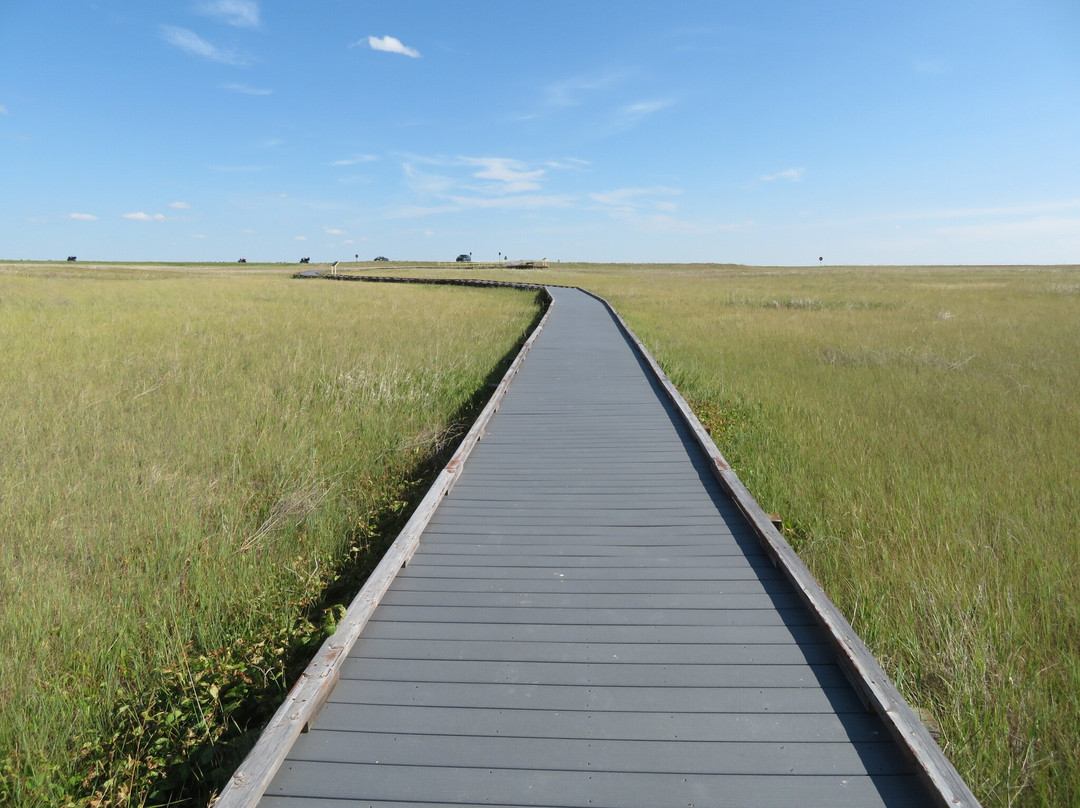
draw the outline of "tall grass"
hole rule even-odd
[[[720,448],[764,507],[782,515],[787,537],[909,699],[937,719],[946,753],[986,806],[1080,805],[1080,480],[1080,267],[890,268],[759,268],[728,266],[568,266],[510,275],[581,285],[611,299],[715,433]]]
[[[0,799],[14,805],[59,804],[82,793],[119,804],[154,800],[101,769],[115,763],[126,777],[142,777],[105,748],[118,730],[118,711],[136,706],[164,727],[171,714],[141,697],[160,688],[161,671],[180,671],[194,685],[196,660],[239,642],[287,636],[302,606],[315,598],[352,547],[369,539],[380,512],[401,507],[403,492],[424,460],[449,439],[448,423],[469,404],[536,315],[532,295],[515,291],[301,282],[265,273],[181,273],[22,267],[0,272],[0,567]]]

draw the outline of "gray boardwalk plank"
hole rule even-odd
[[[536,771],[492,768],[481,765],[471,768],[289,761],[284,765],[268,791],[268,796],[299,797],[311,806],[313,799],[349,800],[352,805],[370,805],[372,800],[393,801],[406,806],[437,802],[460,805],[580,806],[584,808],[653,808],[671,805],[707,806],[741,808],[757,805],[779,808],[805,808],[813,805],[840,808],[864,808],[868,805],[909,806],[915,778],[907,775],[850,776],[793,775],[783,776],[738,775]]]
[[[388,590],[353,648],[323,711],[295,745],[262,799],[263,806],[593,806],[921,806],[929,802],[909,763],[866,709],[835,661],[834,651],[790,585],[761,549],[753,531],[710,473],[709,464],[606,309],[582,292],[555,289],[556,307],[491,423],[425,531],[419,549]]]

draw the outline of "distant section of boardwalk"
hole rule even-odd
[[[398,574],[343,664],[341,677],[311,729],[297,739],[260,801],[267,808],[373,806],[582,806],[616,808],[675,806],[924,806],[938,803],[878,717],[869,711],[836,662],[836,650],[792,586],[764,552],[751,526],[711,473],[708,459],[610,313],[600,302],[577,290],[551,289],[556,306],[484,436],[460,471],[460,480],[438,508],[408,566]]]

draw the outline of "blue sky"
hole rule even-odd
[[[351,257],[444,260],[469,251],[478,259],[546,257],[552,260],[722,262],[758,264],[835,264],[1080,263],[1080,4],[1076,0],[853,2],[698,2],[445,0],[378,2],[362,0],[0,0],[0,258],[116,260],[343,260]]]

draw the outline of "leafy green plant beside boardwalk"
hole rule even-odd
[[[201,804],[238,762],[245,744],[326,634],[400,522],[426,470],[476,409],[501,362],[510,356],[538,313],[534,295],[519,291],[302,282],[256,268],[240,272],[136,268],[0,267],[0,531],[0,803],[15,806]]]

